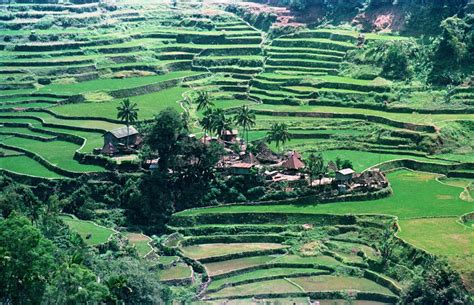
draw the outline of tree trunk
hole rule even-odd
[[[128,151],[129,141],[129,124],[127,121],[127,131],[126,146],[126,147]]]

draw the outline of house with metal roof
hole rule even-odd
[[[350,168],[346,168],[344,169],[343,169],[336,171],[336,181],[341,182],[346,182],[350,181],[355,173],[356,172],[352,169]]]
[[[127,143],[127,136],[128,138],[128,146],[131,148],[136,148],[142,143],[142,138],[138,131],[132,126],[125,126],[106,132],[104,135],[104,145],[101,153],[108,154],[114,154],[118,152],[120,148],[125,147]]]

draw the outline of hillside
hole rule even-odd
[[[37,275],[43,284],[37,297],[46,302],[53,300],[64,283],[58,277],[66,261],[90,275],[69,287],[83,287],[88,280],[91,302],[155,303],[177,301],[205,304],[291,303],[304,304],[318,300],[323,304],[470,303],[474,286],[473,180],[474,176],[474,40],[472,2],[458,0],[427,4],[416,1],[318,1],[314,0],[264,1],[115,1],[44,1],[0,3],[0,168],[1,174],[0,225],[27,228],[27,224],[14,219],[24,214],[41,236],[59,250],[49,276]],[[297,152],[300,160],[308,165],[316,154],[321,161],[320,171],[299,170],[300,182],[272,180],[279,167],[257,160],[253,171],[224,169],[230,158],[284,158]],[[338,183],[323,187],[323,176],[335,180],[337,171],[350,166],[356,174],[380,172],[389,182],[380,189],[348,194]],[[13,288],[0,281],[0,302],[14,302]],[[126,144],[107,143],[109,136],[121,128],[128,131]],[[232,145],[222,144],[236,129],[242,139]],[[246,110],[253,124],[241,124],[238,117]],[[220,115],[222,127],[207,126],[208,120]],[[270,136],[283,127],[286,138],[275,140]],[[130,142],[130,129],[123,126],[132,124],[139,137]],[[226,149],[217,149],[207,141],[219,142]],[[130,102],[132,115],[122,114]],[[12,278],[19,265],[9,268]],[[35,293],[18,299],[33,300]],[[104,283],[90,284],[103,277]]]

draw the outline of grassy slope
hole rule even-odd
[[[84,240],[88,245],[96,245],[100,244],[105,243],[114,232],[113,230],[100,226],[92,222],[75,219],[69,216],[63,216],[62,218],[65,223],[73,230],[77,232]],[[90,238],[86,238],[90,234]]]
[[[178,101],[182,100],[182,94],[188,90],[190,90],[182,87],[175,87],[148,94],[130,98],[131,101],[137,103],[139,111],[139,119],[141,120],[150,119],[168,106],[179,110],[180,108]],[[51,110],[58,114],[69,116],[84,116],[85,112],[94,116],[107,118],[116,119],[117,108],[122,100],[113,100],[115,101],[96,103],[91,103],[69,104],[52,108]]]
[[[129,88],[137,87],[183,77],[199,74],[199,73],[191,71],[175,71],[177,72],[172,72],[162,75],[116,79],[100,79],[84,82],[69,84],[55,84],[46,86],[37,91],[42,93],[47,92],[57,94],[78,94],[95,91],[108,91]]]

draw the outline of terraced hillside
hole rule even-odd
[[[259,298],[310,296],[312,300],[326,298],[319,287],[318,293],[312,294],[313,290],[291,290],[287,284],[288,293],[279,294],[283,291],[276,287],[273,293],[265,293],[275,287],[273,282],[263,282],[266,277],[273,281],[272,272],[276,272],[281,279],[296,277],[301,277],[300,268],[307,268],[309,264],[315,264],[318,272],[321,265],[336,267],[327,261],[351,268],[361,268],[366,273],[342,273],[347,276],[356,274],[360,278],[367,278],[368,270],[383,273],[402,289],[404,280],[386,272],[391,268],[377,269],[377,263],[381,263],[381,241],[377,238],[385,238],[382,231],[394,222],[398,222],[398,236],[410,244],[403,244],[404,251],[410,252],[413,246],[433,254],[446,256],[452,265],[461,273],[468,284],[472,282],[473,251],[469,244],[473,243],[474,232],[463,219],[464,215],[472,215],[472,203],[463,196],[465,185],[470,181],[455,179],[439,180],[439,175],[404,170],[391,173],[387,176],[392,184],[394,195],[384,199],[368,201],[331,203],[327,204],[281,203],[277,201],[262,205],[238,205],[189,210],[176,214],[172,220],[170,231],[182,234],[182,239],[178,244],[179,254],[202,263],[211,280],[202,297],[229,299],[241,298],[248,289],[258,289],[253,294],[260,294]],[[257,242],[267,242],[267,249],[249,248]],[[359,286],[348,286],[340,289],[365,291]],[[239,286],[249,283],[261,283],[261,285]],[[275,249],[275,244],[279,244],[286,249]],[[390,216],[356,216],[377,214]],[[216,246],[222,253],[213,253]],[[235,282],[236,287],[224,284]],[[338,299],[338,293],[329,297]],[[407,271],[405,280],[411,277]],[[278,268],[288,268],[284,272]],[[381,291],[372,286],[373,291]],[[390,303],[395,299],[385,299]],[[396,290],[390,289],[396,296]],[[221,290],[226,293],[214,293]],[[383,286],[383,282],[375,281]],[[385,301],[377,298],[372,300]]]
[[[248,212],[206,212],[177,214],[172,219],[170,230],[181,234],[181,240],[172,239],[178,255],[187,258],[194,268],[204,274],[200,297],[206,303],[221,304],[230,300],[249,302],[253,298],[270,301],[279,299],[284,302],[296,297],[302,305],[310,300],[340,300],[350,296],[362,303],[372,301],[376,304],[395,303],[406,279],[411,275],[405,274],[406,278],[396,271],[387,272],[380,264],[380,253],[376,248],[380,242],[373,236],[381,236],[385,226],[389,226],[393,219],[389,217],[345,216],[335,216],[294,212],[285,213],[255,212],[250,208]],[[397,241],[404,250],[404,255],[411,256],[415,254],[409,246]],[[399,265],[393,269],[407,270],[410,266]]]
[[[182,110],[181,102],[190,91],[205,88],[216,92],[216,97],[225,101],[245,92],[250,78],[262,69],[261,34],[238,18],[220,10],[206,12],[193,9],[193,2],[174,8],[157,3],[150,6],[124,4],[119,7],[94,4],[81,5],[34,5],[22,4],[2,5],[1,10],[5,16],[2,26],[5,38],[1,45],[1,101],[0,110],[2,151],[16,151],[15,156],[6,153],[2,159],[2,169],[18,174],[49,178],[74,177],[84,173],[99,173],[113,168],[115,162],[103,157],[91,156],[93,149],[101,147],[104,132],[120,126],[121,122],[116,117],[116,107],[126,97],[137,103],[140,110],[139,119],[146,122],[167,106]],[[23,167],[15,165],[19,159],[33,166]],[[223,78],[228,74],[232,74],[231,78]]]
[[[294,140],[287,146],[305,152],[316,151],[329,155],[358,155],[361,150],[371,159],[361,165],[364,169],[380,162],[403,158],[457,164],[472,160],[471,145],[467,144],[457,149],[463,155],[431,156],[440,140],[439,136],[446,122],[458,121],[461,129],[470,128],[466,121],[472,120],[470,87],[455,88],[452,100],[458,101],[448,109],[428,109],[420,101],[435,97],[423,95],[422,88],[405,87],[407,99],[384,106],[380,101],[389,99],[394,87],[403,86],[381,78],[376,71],[361,78],[344,76],[344,65],[346,53],[357,48],[359,33],[347,30],[327,29],[307,30],[271,39],[235,15],[224,11],[225,6],[211,3],[203,7],[199,3],[179,2],[177,6],[123,2],[118,7],[97,4],[77,5],[39,5],[15,4],[2,6],[5,17],[1,27],[5,38],[2,44],[0,88],[2,88],[0,109],[2,149],[17,151],[16,155],[2,158],[2,169],[18,174],[49,178],[72,177],[89,172],[102,172],[116,167],[117,162],[106,157],[92,156],[92,149],[102,147],[101,134],[122,124],[116,117],[116,108],[122,99],[129,98],[138,104],[140,120],[147,121],[167,106],[182,110],[181,102],[193,90],[208,90],[218,106],[228,109],[244,104],[250,105],[258,115],[257,125],[251,133],[252,140],[262,138],[273,121],[281,121],[288,124]],[[409,38],[390,35],[365,34],[366,43],[373,41],[403,41]],[[15,164],[14,159],[34,164],[26,171]],[[347,152],[338,150],[342,141]]]
[[[192,132],[201,137],[202,129],[198,121],[202,114],[190,100],[199,89],[208,92],[216,107],[231,115],[242,105],[247,105],[256,115],[256,124],[249,132],[249,141],[263,140],[274,123],[285,123],[292,138],[282,149],[299,151],[304,158],[313,152],[322,154],[325,161],[350,160],[357,172],[376,167],[387,172],[394,195],[380,200],[321,204],[270,202],[260,205],[233,205],[183,211],[173,215],[168,225],[169,235],[162,243],[153,241],[162,252],[153,270],[162,282],[179,291],[183,286],[197,292],[199,302],[214,304],[248,303],[260,299],[276,302],[306,303],[319,299],[323,305],[355,299],[355,304],[392,304],[398,301],[414,276],[415,266],[429,267],[432,255],[446,256],[472,292],[474,280],[473,270],[472,187],[474,175],[474,92],[471,79],[458,86],[446,87],[385,78],[380,68],[368,71],[363,64],[350,64],[351,53],[366,45],[379,41],[400,43],[418,39],[390,34],[365,33],[332,27],[298,30],[290,34],[275,36],[254,27],[239,16],[227,11],[225,1],[119,1],[115,4],[0,4],[0,171],[27,184],[85,177],[94,182],[134,165],[136,177],[140,175],[138,154],[118,159],[93,153],[102,146],[104,133],[124,125],[117,117],[117,107],[127,97],[139,107],[137,129],[167,107],[189,113]],[[92,246],[104,244],[115,231],[80,220],[65,218],[66,222],[82,236]],[[151,249],[149,237],[126,231],[125,235],[143,258]],[[392,239],[399,261],[384,257],[384,242]],[[384,235],[391,228],[396,235]],[[281,148],[270,144],[275,152]]]

